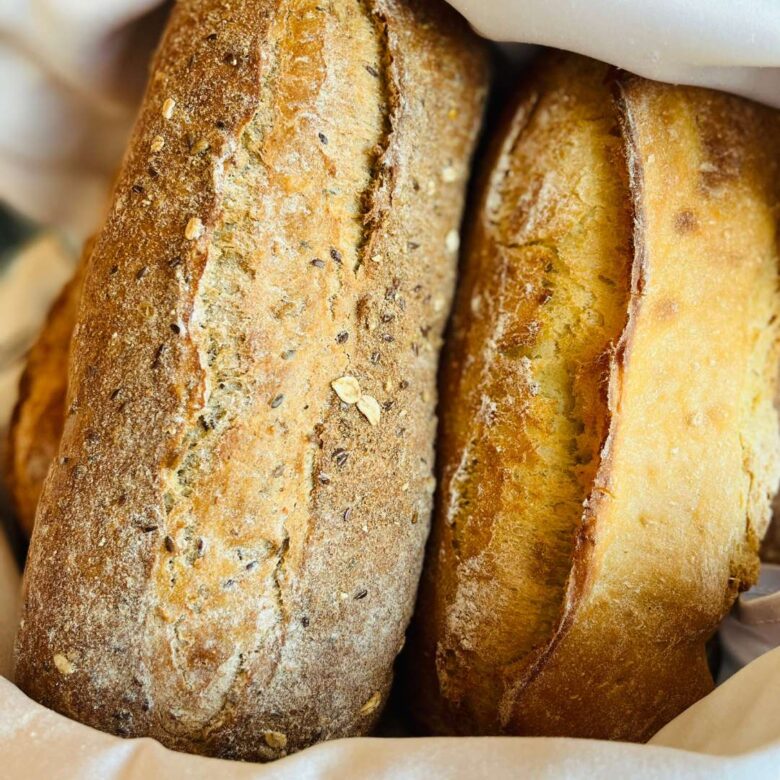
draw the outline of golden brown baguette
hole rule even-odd
[[[772,404],[777,366],[779,135],[778,114],[727,95],[624,77],[613,86],[607,66],[563,54],[541,61],[491,161],[469,245],[444,367],[439,448],[441,485],[409,661],[418,719],[430,731],[453,734],[528,734],[643,740],[713,687],[703,646],[738,593],[756,580],[758,547],[778,478],[778,420]]]
[[[16,681],[33,698],[77,720],[122,735],[149,735],[176,749],[248,759],[269,759],[320,740],[368,732],[381,712],[414,600],[431,505],[436,361],[451,292],[466,178],[487,88],[486,51],[460,18],[441,3],[265,0],[179,2],[173,11],[103,230],[89,264],[71,350],[66,421],[58,455],[43,488],[30,550],[23,621],[17,641]]]
[[[64,422],[68,352],[81,293],[84,271],[92,243],[91,239],[86,244],[74,276],[65,286],[52,305],[40,334],[28,353],[26,365],[19,384],[19,392],[8,433],[8,452],[6,473],[9,490],[19,524],[27,536],[31,535],[37,506],[44,479],[57,452]]]

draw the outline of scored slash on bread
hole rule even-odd
[[[491,160],[472,229],[443,368],[438,455],[442,483],[409,655],[411,703],[422,726],[437,733],[548,735],[643,740],[713,687],[703,646],[739,592],[756,581],[758,541],[767,527],[770,498],[778,483],[778,421],[773,402],[778,356],[778,203],[780,199],[780,121],[776,112],[721,93],[650,83],[580,57],[557,54],[540,60]]]

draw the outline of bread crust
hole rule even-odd
[[[629,292],[622,335],[615,344],[603,343],[608,389],[590,418],[582,416],[583,430],[604,430],[597,471],[586,492],[584,510],[571,527],[570,567],[561,599],[550,584],[547,608],[558,607],[558,616],[541,640],[506,660],[494,654],[522,630],[517,613],[532,621],[540,609],[527,607],[528,581],[541,576],[545,550],[550,549],[550,523],[538,522],[530,564],[528,539],[503,529],[494,518],[514,512],[517,529],[531,508],[515,501],[483,517],[479,492],[466,505],[452,475],[465,456],[459,432],[478,414],[467,370],[475,347],[465,356],[457,351],[464,341],[454,340],[452,395],[442,394],[441,491],[422,587],[411,662],[416,686],[426,685],[417,716],[426,728],[441,733],[493,733],[572,736],[642,741],[712,688],[703,646],[739,592],[754,583],[758,569],[757,545],[769,519],[769,503],[778,481],[778,417],[773,407],[777,359],[777,291],[778,115],[739,99],[704,90],[670,87],[627,76],[619,79],[612,107],[631,174],[624,193],[634,215]],[[504,445],[490,487],[516,478],[531,493],[535,485],[527,474],[535,456],[523,447],[533,418],[533,393],[521,387],[510,401],[532,409],[513,427],[515,446],[502,434],[501,397],[491,399],[498,409],[493,427],[479,434],[484,447],[496,441]],[[487,326],[469,305],[476,291],[459,292],[454,321],[466,333],[497,325],[496,312],[504,311],[503,332],[522,332],[532,318],[527,309],[501,310],[490,280],[479,289]],[[596,78],[587,60],[569,57],[544,64],[559,75],[534,78],[530,90],[557,92],[562,112],[578,112],[577,79]],[[501,257],[485,242],[485,214],[482,210],[468,257]],[[513,140],[509,155],[523,154],[523,135]],[[508,242],[514,225],[505,221],[496,227]],[[489,186],[483,194],[483,208],[498,198]],[[496,562],[512,559],[517,570],[503,571]],[[500,600],[491,584],[509,580]],[[561,161],[555,161],[548,177],[561,177]],[[533,349],[543,354],[545,331]],[[573,434],[560,447],[577,446]]]
[[[56,455],[64,422],[67,381],[67,367],[68,353],[80,297],[85,267],[92,244],[91,239],[85,245],[80,262],[73,277],[64,287],[52,305],[40,334],[28,353],[25,368],[20,379],[18,396],[9,428],[6,468],[6,477],[16,516],[23,531],[29,537],[33,529],[35,513],[45,477],[52,461]]]
[[[459,16],[436,3],[337,3],[200,0],[176,5],[159,51],[144,104],[87,274],[70,356],[68,408],[59,454],[43,489],[26,573],[24,613],[16,650],[16,681],[30,696],[71,717],[123,736],[149,735],[176,749],[255,760],[270,759],[320,740],[366,733],[380,714],[414,599],[431,502],[436,360],[453,281],[456,240],[470,155],[478,132],[487,84],[486,52]],[[330,383],[346,374],[357,378],[363,395],[358,404],[341,402]]]

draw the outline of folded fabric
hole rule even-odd
[[[13,0],[0,4],[0,99],[5,108],[0,119],[0,198],[25,215],[39,221],[56,224],[83,238],[94,227],[102,212],[110,179],[120,159],[143,87],[149,56],[161,28],[162,14],[153,15],[138,23],[149,11],[161,5],[161,0],[115,0],[95,3],[84,0]]]
[[[719,631],[719,637],[723,653],[723,659],[718,677],[721,682],[727,679],[738,670],[760,656],[776,647],[780,647],[780,565],[763,563],[758,585],[741,596],[732,612],[723,622]]]
[[[780,14],[775,0],[652,0],[588,0],[449,0],[481,34],[494,40],[541,44],[584,54],[655,80],[710,87],[734,93],[780,107]]]

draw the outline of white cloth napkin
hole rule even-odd
[[[160,4],[160,0],[1,0],[0,5],[0,151],[0,198],[23,214],[41,222],[56,224],[83,238],[99,222],[110,181],[123,152],[145,78],[148,59],[162,23],[161,13],[151,15],[139,25],[138,20]]]
[[[780,4],[775,0],[449,0],[472,24],[478,32],[493,40],[540,44],[581,53],[655,80],[710,87],[735,93],[780,107]]]
[[[780,565],[763,564],[759,582],[756,587],[741,596],[731,613],[723,622],[718,632],[723,653],[723,660],[719,675],[719,681],[724,681],[741,668],[768,651],[780,646]]]

